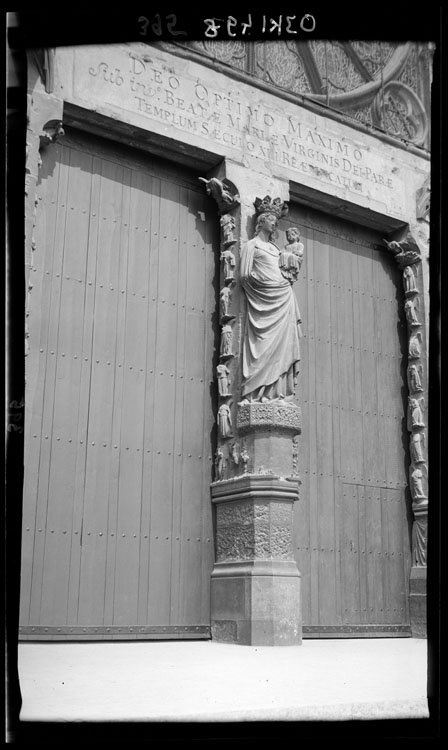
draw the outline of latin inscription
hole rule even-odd
[[[160,123],[214,142],[249,158],[277,164],[355,193],[367,195],[372,187],[377,186],[382,197],[385,189],[392,192],[399,189],[399,184],[392,175],[392,167],[384,158],[379,162],[351,142],[331,136],[306,122],[306,113],[304,119],[265,108],[262,104],[249,103],[238,91],[224,92],[198,80],[182,78],[158,61],[131,53],[118,68],[103,60],[88,67],[89,91],[94,81],[102,88],[98,93],[104,95],[106,88],[106,102],[115,103]]]

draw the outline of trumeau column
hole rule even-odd
[[[293,555],[292,533],[293,505],[300,497],[295,438],[301,431],[301,409],[293,402],[299,359],[298,308],[292,286],[300,270],[304,248],[291,233],[288,248],[282,251],[275,244],[274,234],[279,218],[287,214],[288,185],[227,162],[215,180],[206,183],[207,190],[217,198],[221,224],[220,289],[219,297],[221,334],[217,371],[218,391],[218,442],[215,460],[215,480],[211,486],[211,498],[216,510],[216,558],[211,581],[211,627],[213,640],[246,645],[300,645],[302,638],[300,574]]]

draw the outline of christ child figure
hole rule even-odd
[[[286,237],[288,242],[283,251],[280,252],[279,263],[282,275],[292,283],[297,280],[303,260],[304,246],[300,239],[300,232],[296,227],[291,227],[286,230]]]

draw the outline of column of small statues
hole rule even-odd
[[[427,500],[424,484],[427,473],[427,465],[425,461],[425,426],[423,410],[425,405],[425,401],[421,394],[423,390],[422,381],[423,366],[420,362],[422,340],[421,325],[418,315],[419,301],[416,274],[417,265],[413,263],[403,266],[403,285],[405,296],[404,310],[408,326],[408,351],[409,361],[407,371],[407,376],[409,392],[408,401],[408,429],[410,433],[410,448],[411,464],[409,470],[409,483],[411,496],[415,513],[413,526],[412,541],[412,557],[414,565],[422,566],[426,565],[426,534],[427,522],[425,510],[425,504]]]
[[[235,208],[239,202],[238,196],[233,200],[228,199],[224,202],[217,200],[221,215],[220,222],[222,233],[222,238],[220,258],[222,271],[221,277],[224,284],[220,290],[219,299],[221,334],[219,355],[220,361],[216,368],[216,373],[218,385],[218,392],[220,403],[217,416],[219,440],[223,442],[218,446],[215,456],[215,480],[220,481],[226,477],[229,456],[228,451],[223,443],[233,436],[233,431],[231,407],[232,387],[231,372],[229,368],[229,362],[234,357],[233,350],[233,330],[231,324],[236,317],[231,314],[232,292],[236,267],[236,259],[231,247],[237,243],[233,233],[236,227],[235,218],[228,212]],[[221,192],[225,191],[223,184],[219,180],[215,181]]]
[[[427,474],[427,467],[425,461],[425,425],[423,412],[424,401],[421,395],[423,390],[422,381],[423,366],[419,361],[421,356],[422,338],[421,324],[418,316],[419,304],[419,291],[417,283],[418,265],[421,261],[420,249],[410,234],[401,242],[384,240],[385,245],[393,255],[398,266],[402,272],[403,286],[405,298],[404,310],[408,327],[408,358],[407,377],[409,390],[408,403],[408,429],[410,433],[410,447],[411,465],[409,470],[410,490],[413,502],[414,518],[412,537],[412,553],[413,565],[426,566],[426,543],[427,515],[426,506],[427,498],[424,488],[424,479]]]

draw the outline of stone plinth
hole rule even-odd
[[[427,638],[427,568],[422,566],[415,566],[411,568],[410,581],[410,617],[412,638]]]
[[[240,405],[237,414],[237,426],[239,434],[244,436],[246,447],[250,457],[248,468],[254,473],[268,473],[272,472],[281,476],[289,476],[293,474],[293,445],[292,438],[301,433],[301,409],[291,402],[281,401],[273,401],[265,403],[255,402]]]
[[[239,407],[237,417],[237,425],[238,431],[242,434],[253,431],[263,431],[275,429],[276,433],[281,432],[294,435],[301,433],[301,409],[292,402],[281,400],[274,401],[241,403]]]
[[[298,481],[274,476],[246,474],[238,478],[212,483],[212,500],[216,508],[216,560],[211,581],[211,626],[213,640],[246,645],[300,645],[302,638],[300,574],[293,556],[292,535],[293,504],[298,498]]]

